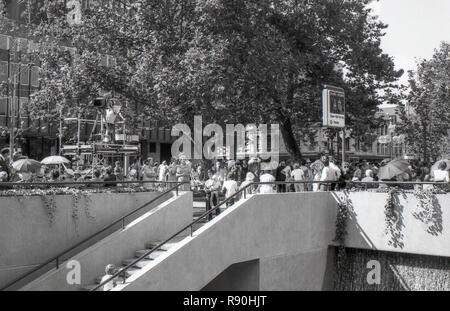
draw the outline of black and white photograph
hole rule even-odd
[[[450,0],[0,0],[0,292],[84,292],[151,292],[176,310],[262,310],[279,305],[280,294],[310,292],[396,292],[403,291],[450,292]]]

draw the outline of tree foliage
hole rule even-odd
[[[33,96],[31,105],[36,113],[46,111],[55,116],[59,104],[78,113],[88,106],[90,100],[104,91],[111,91],[126,104],[133,119],[146,117],[171,122],[192,123],[194,115],[202,115],[204,122],[231,123],[279,123],[282,135],[290,154],[294,157],[300,157],[299,142],[313,137],[311,126],[321,122],[321,91],[324,83],[342,87],[346,90],[347,123],[354,136],[362,136],[374,130],[378,124],[374,116],[381,99],[378,90],[391,88],[403,71],[395,71],[392,59],[381,51],[380,40],[387,26],[378,20],[368,6],[371,0],[246,0],[122,0],[107,1],[84,11],[81,25],[70,25],[67,21],[67,9],[62,1],[45,1],[38,25],[33,28],[33,35],[44,39],[46,46],[64,45],[76,48],[71,57],[56,48],[40,48],[39,55],[42,71],[41,90]],[[116,56],[117,64],[111,67],[102,66],[98,59],[107,54]]]
[[[435,161],[442,156],[449,156],[450,150],[450,74],[450,44],[447,42],[442,42],[439,49],[436,49],[432,58],[428,60],[422,60],[418,62],[416,71],[409,72],[409,79],[410,91],[407,97],[407,106],[400,106],[401,123],[397,130],[400,133],[406,134],[409,152],[415,154],[421,158],[427,163]]]

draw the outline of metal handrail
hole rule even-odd
[[[93,234],[74,245],[48,260],[34,269],[30,271],[13,281],[4,286],[0,290],[2,291],[6,290],[10,287],[51,263],[54,261],[56,262],[56,269],[58,269],[60,261],[59,260],[62,256],[66,254],[95,237],[116,225],[122,222],[122,230],[125,226],[125,219],[135,213],[141,210],[162,197],[168,193],[174,190],[176,191],[176,196],[178,196],[178,188],[182,185],[190,182],[186,181],[181,182],[166,182],[169,183],[176,183],[176,185],[157,196],[153,198],[153,199],[134,210],[121,217],[121,218],[108,225],[99,231]],[[160,183],[165,183],[163,182],[157,182]]]
[[[243,188],[239,190],[231,196],[227,198],[211,209],[202,214],[198,218],[182,228],[168,238],[127,265],[116,272],[106,280],[102,282],[89,291],[95,291],[107,283],[119,276],[123,276],[123,283],[125,283],[126,277],[126,271],[140,261],[144,259],[152,253],[156,251],[166,244],[174,238],[186,230],[190,228],[191,230],[191,237],[193,233],[193,226],[197,223],[202,219],[214,212],[222,206],[230,201],[242,193],[244,194],[244,198],[246,198],[246,189],[254,185],[262,185],[269,184],[273,185],[282,184],[311,184],[315,183],[324,184],[336,184],[340,181],[276,181],[274,182],[254,182],[250,183]],[[365,184],[371,184],[376,183],[383,184],[387,183],[398,184],[404,183],[405,184],[437,184],[442,185],[442,182],[397,182],[393,181],[385,182],[372,182],[350,181],[346,181],[346,183]]]

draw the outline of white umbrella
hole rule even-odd
[[[31,159],[21,159],[12,163],[11,165],[16,171],[23,172],[31,172],[40,169],[41,165],[41,163],[35,160]]]
[[[49,156],[45,158],[40,162],[43,164],[48,165],[52,165],[67,164],[72,163],[67,158],[60,156],[56,156]]]

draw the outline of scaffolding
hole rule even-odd
[[[129,158],[132,156],[139,157],[140,154],[139,135],[126,135],[125,121],[114,122],[113,137],[108,132],[108,128],[105,124],[103,116],[100,119],[100,133],[94,133],[98,127],[98,113],[95,120],[87,119],[83,119],[79,117],[75,118],[61,118],[62,122],[66,123],[72,123],[76,122],[77,126],[76,144],[70,145],[62,145],[62,123],[60,126],[60,141],[61,145],[60,152],[61,156],[72,156],[74,159],[74,164],[77,169],[84,169],[107,165],[113,165],[115,161],[119,160],[123,163],[125,173],[128,166]],[[81,128],[83,124],[93,124],[92,132],[86,142],[81,141]],[[116,125],[122,125],[123,134],[115,134],[115,129]],[[129,141],[139,143],[137,144],[127,144]]]

